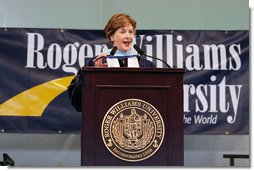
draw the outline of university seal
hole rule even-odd
[[[119,102],[112,106],[107,112],[104,117],[101,128],[101,132],[103,141],[106,147],[112,154],[120,159],[131,162],[135,162],[144,160],[152,156],[160,147],[163,141],[165,129],[163,120],[160,114],[156,108],[147,102],[139,99],[127,99]]]

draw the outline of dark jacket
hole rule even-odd
[[[72,104],[76,110],[76,111],[80,112],[81,110],[82,90],[83,78],[81,69],[80,69],[77,74],[71,82],[69,86],[67,88],[69,97]],[[147,60],[144,58],[139,58],[139,64],[140,68],[155,68],[155,66],[152,62]],[[94,58],[87,60],[85,67],[86,66],[93,66],[93,62],[92,62]]]

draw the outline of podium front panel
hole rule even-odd
[[[109,166],[120,165],[146,166],[150,165],[155,166],[183,166],[183,89],[182,87],[183,83],[182,79],[184,71],[180,70],[151,69],[109,68],[83,68],[84,76],[82,107],[81,159],[81,164],[85,166]],[[154,133],[152,127],[156,130]]]

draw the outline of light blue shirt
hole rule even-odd
[[[120,56],[131,56],[136,55],[137,56],[138,55],[136,51],[133,49],[128,50],[130,51],[124,52],[119,50],[118,49],[114,55],[115,57]],[[109,55],[112,49],[109,49],[105,51],[102,53]]]

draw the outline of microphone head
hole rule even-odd
[[[135,44],[134,43],[133,48],[141,55],[143,55],[145,53]]]
[[[114,46],[111,51],[110,54],[110,56],[113,56],[117,50],[117,48],[118,47]]]

